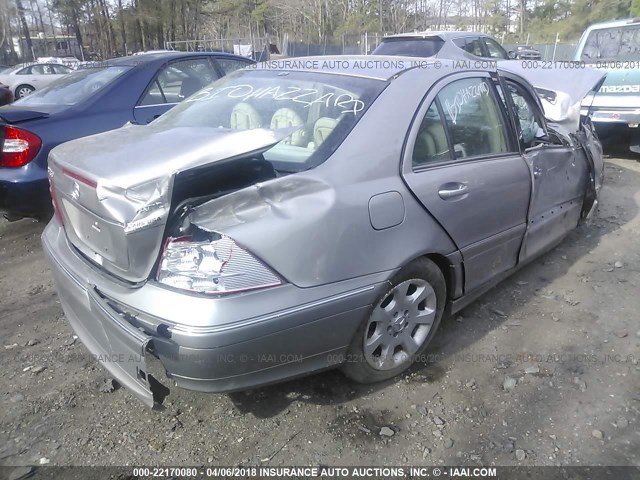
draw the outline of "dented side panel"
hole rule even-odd
[[[402,75],[390,87],[404,95],[393,94],[380,96],[354,128],[349,137],[325,163],[312,170],[264,182],[213,200],[195,209],[191,221],[201,228],[226,234],[266,263],[287,281],[301,287],[320,285],[383,271],[393,272],[413,259],[427,253],[449,254],[456,251],[456,247],[441,226],[408,190],[398,172],[403,144],[412,119],[406,112],[414,112],[424,93],[424,89],[412,75]],[[405,216],[400,224],[384,230],[376,230],[372,227],[369,214],[369,200],[376,195],[391,191],[400,192],[405,206]]]

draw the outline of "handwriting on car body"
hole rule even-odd
[[[184,101],[187,102],[194,102],[201,101],[221,95],[225,95],[229,98],[246,100],[253,99],[264,99],[268,98],[278,101],[290,101],[302,104],[307,108],[315,104],[323,104],[327,107],[334,106],[343,109],[341,113],[351,113],[356,114],[364,109],[364,102],[355,98],[352,94],[346,93],[337,94],[332,92],[322,94],[318,89],[310,88],[301,88],[292,86],[284,88],[279,86],[256,88],[250,85],[244,84],[221,88],[217,90],[205,89]]]
[[[457,91],[452,100],[448,99],[445,99],[445,106],[453,124],[456,124],[457,116],[460,112],[463,106],[471,100],[471,99],[476,98],[489,93],[489,88],[485,82],[480,83],[462,88]]]

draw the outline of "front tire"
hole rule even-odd
[[[16,88],[15,96],[17,100],[18,99],[23,98],[32,93],[35,91],[35,88],[29,85],[20,85],[20,86]]]
[[[443,314],[446,297],[446,284],[443,274],[435,263],[425,257],[412,262],[400,270],[391,280],[391,284],[381,296],[354,336],[348,350],[347,361],[342,368],[346,376],[359,383],[373,383],[391,378],[407,370],[430,343],[436,332]]]

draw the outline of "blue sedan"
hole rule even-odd
[[[26,217],[48,217],[52,211],[48,184],[47,157],[53,147],[70,140],[118,128],[129,122],[140,124],[149,123],[187,97],[231,71],[253,64],[251,60],[238,56],[222,53],[206,53],[164,52],[118,58],[83,68],[10,105],[0,108],[0,211],[10,220]]]

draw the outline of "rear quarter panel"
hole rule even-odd
[[[206,203],[199,208],[197,225],[226,234],[248,249],[291,283],[301,287],[316,286],[380,272],[388,272],[389,276],[415,258],[428,253],[447,255],[457,250],[449,236],[413,196],[400,176],[400,163],[406,136],[413,117],[432,79],[426,69],[417,69],[402,75],[391,83],[364,115],[344,142],[326,162],[313,170],[273,180]],[[404,217],[399,225],[379,230],[373,229],[368,205],[372,197],[386,192],[399,192],[404,208]],[[276,202],[279,195],[296,189],[300,191]],[[248,190],[253,190],[252,201],[241,201]],[[227,212],[223,219],[219,212]],[[300,189],[295,183],[303,183]]]

